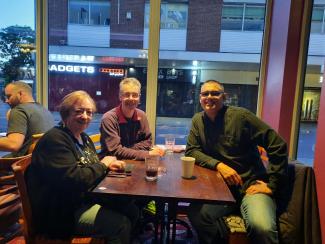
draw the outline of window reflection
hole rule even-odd
[[[100,25],[109,25],[110,23],[110,2],[104,0],[100,1],[98,0],[94,1],[84,0],[72,0],[70,1],[69,2],[69,23],[74,24]]]
[[[158,87],[156,132],[156,144],[164,143],[164,137],[169,134],[173,134],[176,138],[176,144],[185,144],[191,121],[192,116],[201,109],[199,102],[199,95],[202,82],[208,79],[216,79],[224,83],[225,91],[229,94],[225,104],[244,107],[256,113],[260,60],[265,13],[265,2],[260,4],[229,1],[220,2],[212,1],[204,1],[204,5],[198,1],[182,1],[175,5],[175,1],[165,1],[161,5],[160,43],[159,52]],[[174,28],[166,29],[167,22],[165,13],[169,9],[177,9],[179,15],[185,18],[178,18],[179,23],[186,28]]]
[[[303,99],[301,104],[300,125],[298,139],[297,159],[302,162],[311,166],[313,165],[315,144],[316,143],[317,123],[319,108],[319,102],[321,93],[321,89],[323,81],[325,58],[325,48],[324,50],[325,42],[324,36],[325,12],[325,0],[316,1],[312,10],[312,15],[307,62],[304,85]]]

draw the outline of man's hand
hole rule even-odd
[[[165,150],[159,147],[155,146],[149,151],[149,155],[151,155],[164,156],[165,152]]]
[[[120,170],[125,168],[125,163],[124,161],[120,161],[116,159],[116,157],[111,156],[107,156],[105,157],[100,161],[105,164],[108,169],[113,171]]]
[[[221,163],[218,164],[216,168],[220,173],[228,185],[242,185],[243,183],[241,178],[239,174],[232,168],[221,162]]]
[[[267,185],[265,182],[258,180],[257,180],[255,184],[248,187],[246,191],[246,194],[252,195],[253,194],[261,193],[269,195],[272,195],[272,191]]]

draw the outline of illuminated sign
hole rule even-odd
[[[99,72],[103,73],[107,73],[111,76],[117,76],[119,77],[124,76],[124,69],[120,69],[108,68],[101,68],[100,67]]]
[[[64,65],[60,64],[60,65],[53,64],[49,66],[49,71],[62,72],[79,73],[85,73],[92,74],[95,72],[95,68],[93,66],[89,66],[73,65]]]
[[[95,56],[85,55],[74,55],[56,54],[49,54],[49,61],[53,61],[70,62],[93,62],[95,60]]]

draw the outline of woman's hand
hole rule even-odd
[[[125,168],[125,162],[123,161],[117,160],[116,157],[110,156],[106,156],[100,161],[105,164],[108,169],[113,171],[122,170]]]

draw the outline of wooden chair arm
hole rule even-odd
[[[10,193],[11,194],[5,194],[7,195],[0,196],[0,209],[2,209],[13,205],[20,202],[20,198],[18,194],[14,194]]]

